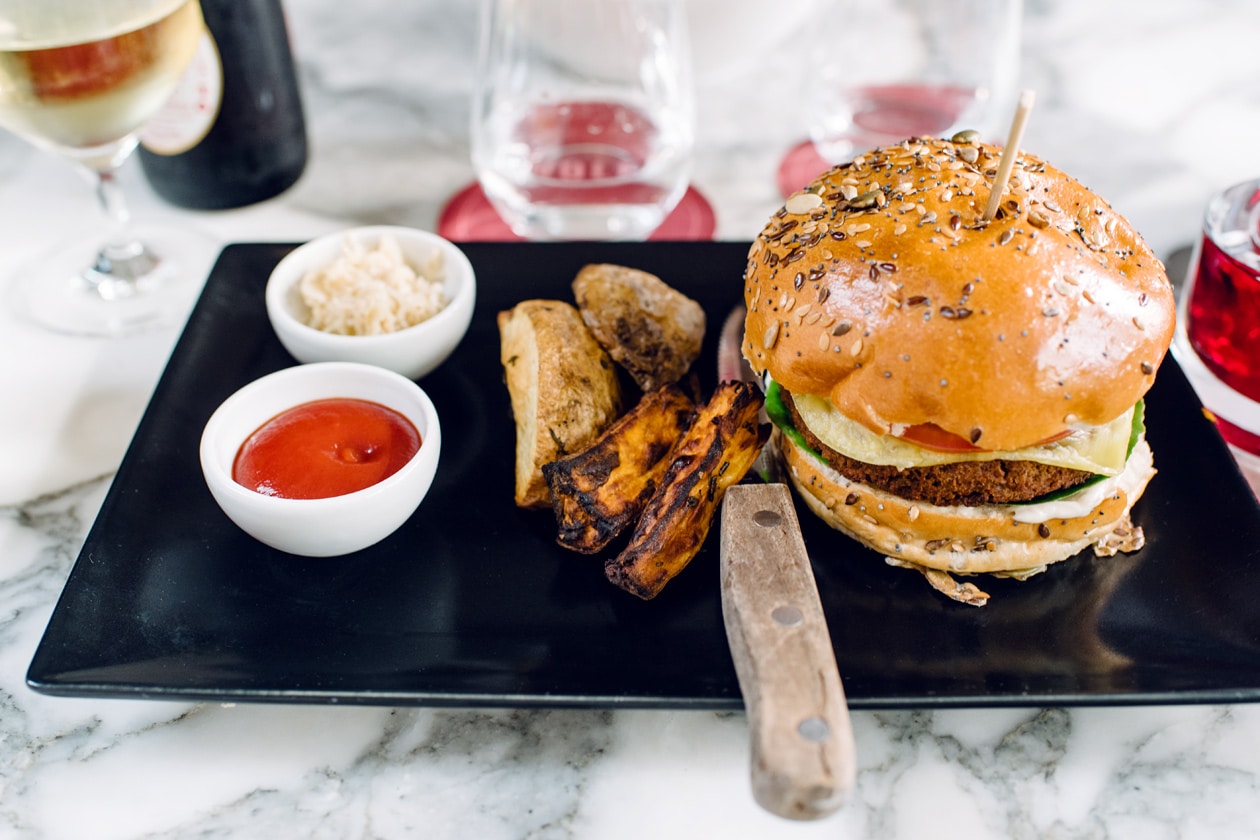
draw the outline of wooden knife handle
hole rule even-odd
[[[851,721],[831,641],[790,493],[784,484],[743,484],[730,487],[724,496],[721,526],[721,590],[725,626],[749,721],[751,741],[751,779],[754,798],[764,809],[786,818],[801,820],[823,818],[843,805],[855,784],[856,760]]]

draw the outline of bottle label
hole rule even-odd
[[[176,155],[187,151],[201,142],[216,121],[222,101],[223,79],[221,59],[215,42],[207,31],[203,36],[192,61],[166,104],[149,120],[140,133],[140,142],[147,151],[162,155]]]

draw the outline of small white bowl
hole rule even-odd
[[[232,521],[262,543],[291,554],[315,557],[343,555],[371,546],[397,530],[419,506],[434,478],[442,446],[438,414],[428,396],[411,379],[373,365],[329,362],[290,367],[257,379],[228,397],[208,419],[200,443],[200,460],[205,481],[217,503]],[[413,422],[422,439],[418,453],[397,472],[368,488],[340,496],[318,499],[289,499],[263,495],[232,480],[234,458],[245,439],[268,420],[289,408],[314,400],[338,397],[366,399],[396,410]]]
[[[288,352],[301,362],[350,361],[380,366],[412,379],[422,378],[447,359],[465,335],[471,321],[476,295],[475,271],[462,251],[448,240],[423,230],[392,226],[373,226],[356,228],[317,238],[293,250],[278,263],[268,279],[265,295],[267,313],[275,333]],[[307,325],[309,313],[297,286],[307,271],[329,265],[340,256],[347,238],[353,238],[371,250],[384,234],[394,237],[412,268],[426,264],[435,251],[442,251],[446,304],[441,311],[420,324],[389,334],[354,336],[329,333]]]

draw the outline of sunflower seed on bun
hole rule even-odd
[[[894,565],[922,568],[942,591],[963,590],[948,575],[986,573],[1025,578],[1092,545],[1104,553],[1141,547],[1141,533],[1128,516],[1155,471],[1143,428],[1142,403],[1173,338],[1175,304],[1165,268],[1127,221],[1091,190],[1028,152],[1019,152],[995,219],[983,219],[1002,148],[956,136],[957,141],[921,137],[871,151],[820,176],[773,215],[750,249],[743,287],[747,311],[743,352],[756,372],[771,381],[767,401],[791,480],[809,507],[828,523],[884,555]]]

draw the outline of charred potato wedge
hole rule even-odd
[[[668,385],[644,395],[633,409],[606,430],[591,447],[578,454],[543,465],[543,475],[551,492],[552,506],[558,525],[557,542],[564,547],[586,554],[596,553],[636,520],[666,469],[668,453],[690,423],[695,413],[695,403],[676,385]]]
[[[654,598],[671,579],[684,569],[701,548],[726,488],[740,481],[751,466],[769,435],[769,425],[757,422],[762,401],[759,390],[750,382],[730,382],[720,385],[668,457],[669,464],[656,491],[649,500],[626,548],[616,557],[605,561],[605,575],[617,586],[645,600]]]

